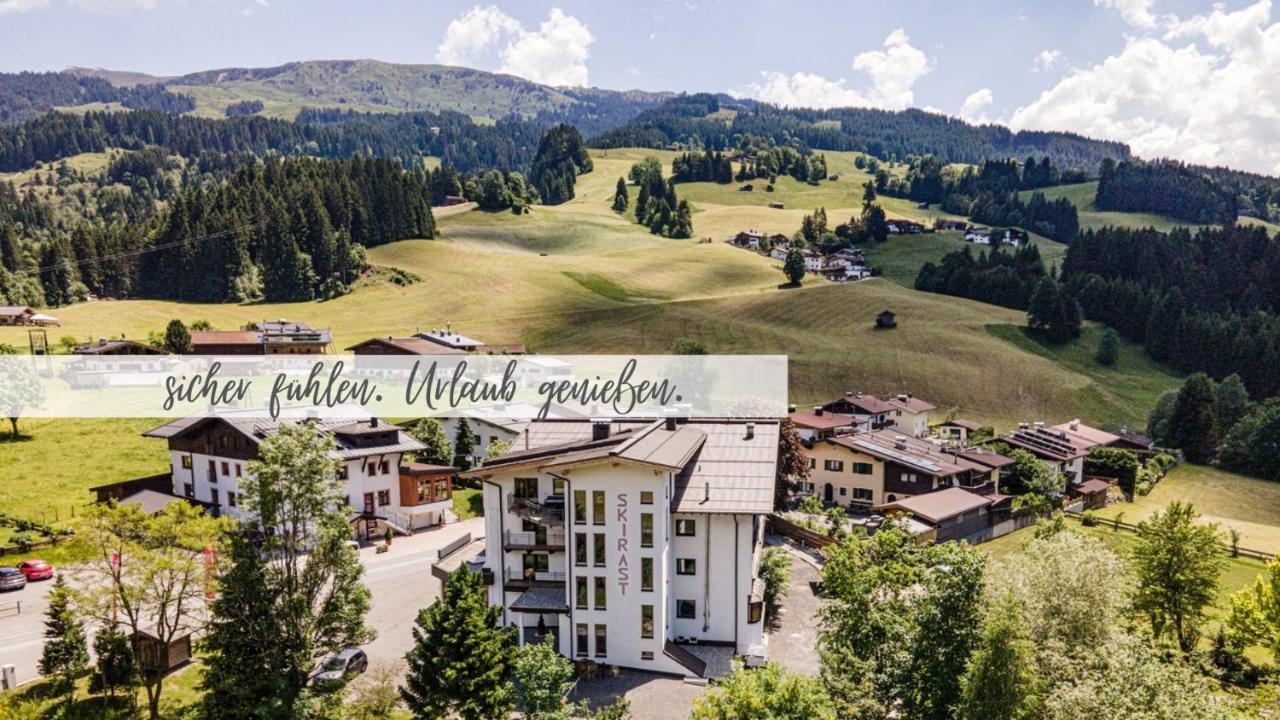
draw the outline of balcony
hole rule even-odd
[[[567,573],[558,571],[528,571],[507,567],[506,572],[506,581],[503,589],[510,591],[516,591],[539,587],[563,589],[567,581]]]
[[[508,494],[508,511],[523,519],[542,525],[563,525],[565,517],[564,495],[549,495],[541,501],[530,498],[517,497],[513,494]]]
[[[561,528],[544,528],[534,531],[518,531],[506,530],[504,537],[504,549],[508,551],[515,551],[528,550],[553,552],[564,550],[566,546],[566,532]]]

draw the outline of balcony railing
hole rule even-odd
[[[564,499],[562,495],[550,495],[541,502],[531,498],[523,498],[508,494],[508,510],[520,517],[543,525],[564,523]]]
[[[507,530],[504,539],[504,544],[508,550],[531,549],[564,550],[566,541],[566,534],[564,530],[559,528],[549,528],[544,531],[517,531]]]
[[[508,568],[506,570],[506,585],[510,587],[552,587],[563,586],[567,581],[567,573],[558,571],[540,571],[528,572],[522,569]]]

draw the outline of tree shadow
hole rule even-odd
[[[34,436],[27,434],[20,433],[16,436],[8,432],[0,434],[0,444],[4,444],[24,442],[28,442],[34,440]]]
[[[782,283],[776,286],[777,289],[782,290],[789,290],[798,289],[802,287],[802,283],[798,283],[786,282],[787,283]]]

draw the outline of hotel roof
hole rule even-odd
[[[222,423],[239,432],[256,445],[279,430],[285,424],[309,423],[319,431],[333,434],[336,446],[330,456],[343,460],[399,452],[411,452],[424,449],[424,445],[396,425],[370,417],[283,418],[273,419],[260,410],[254,411],[230,411],[207,416],[192,416],[179,419],[144,432],[144,436],[168,439],[181,436],[209,423]],[[389,441],[381,444],[369,444],[365,437],[378,433],[394,433]]]

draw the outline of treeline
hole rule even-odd
[[[441,162],[465,172],[484,169],[527,169],[535,154],[541,133],[540,125],[522,121],[500,121],[493,126],[475,124],[469,117],[456,113],[363,114],[346,111],[302,110],[296,122],[256,116],[213,119],[184,116],[176,117],[153,111],[121,112],[92,112],[79,115],[52,113],[21,124],[0,128],[0,171],[15,171],[85,152],[100,152],[113,147],[136,150],[153,144],[190,159],[209,152],[266,155],[303,155],[342,159],[358,155],[394,158],[413,165],[423,155],[437,156]]]
[[[573,199],[577,174],[589,173],[594,167],[579,130],[571,125],[561,124],[552,128],[541,137],[531,169],[529,179],[544,203],[550,205],[558,205]]]
[[[96,102],[118,102],[129,108],[154,110],[174,114],[188,112],[195,108],[194,100],[189,96],[170,92],[158,84],[139,85],[130,87],[116,87],[104,79],[61,72],[21,72],[16,74],[0,73],[0,124],[16,123],[41,115],[56,107],[74,106]]]
[[[748,134],[770,138],[780,146],[796,141],[819,150],[863,151],[881,158],[934,155],[948,162],[977,163],[983,160],[1031,155],[1048,156],[1060,167],[1093,169],[1105,158],[1127,159],[1131,154],[1125,144],[1088,139],[1074,133],[1026,131],[1016,133],[996,125],[974,126],[957,119],[919,110],[889,111],[864,108],[839,108],[827,110],[789,109],[713,94],[695,94],[672,99],[655,108],[640,113],[624,126],[596,135],[591,142],[593,147],[610,148],[635,146],[660,148],[675,144],[701,149],[724,150],[734,146],[734,137]],[[731,118],[720,110],[735,110]]]
[[[260,100],[252,99],[231,103],[225,109],[223,114],[227,117],[235,117],[253,115],[260,112],[264,109],[264,103]]]
[[[105,227],[82,226],[66,237],[55,237],[41,245],[39,279],[47,304],[55,306],[74,301],[87,290],[106,296],[163,298],[197,302],[256,301],[286,302],[341,295],[365,267],[363,248],[412,237],[432,237],[436,231],[429,203],[428,177],[424,171],[405,171],[395,160],[355,158],[343,161],[298,158],[276,159],[239,169],[218,186],[193,188],[178,195],[163,214],[148,226],[117,224]]]
[[[905,179],[891,177],[884,168],[878,167],[874,172],[878,192],[893,196],[904,197],[923,203],[938,203],[945,212],[967,216],[975,222],[995,226],[1020,227],[1060,242],[1069,242],[1079,230],[1078,210],[1067,198],[1048,201],[1042,193],[1036,192],[1024,203],[1018,191],[1036,190],[1063,182],[1079,182],[1085,178],[1079,171],[1059,171],[1048,156],[1038,159],[1029,156],[1021,165],[1017,159],[983,161],[977,168],[967,168],[957,176],[948,170],[938,157],[927,155],[911,159]]]
[[[1239,210],[1235,193],[1221,187],[1212,178],[1196,169],[1175,161],[1140,162],[1142,161],[1106,161],[1101,164],[1095,203],[1100,210],[1131,212],[1151,212],[1166,215],[1185,222],[1204,225],[1213,224],[1231,225],[1236,222]]]
[[[1130,340],[1143,344],[1150,356],[1184,372],[1204,371],[1216,379],[1238,373],[1253,396],[1263,398],[1280,393],[1280,244],[1259,227],[1230,226],[1222,229],[1202,229],[1194,233],[1182,227],[1168,234],[1149,229],[1137,230],[1113,228],[1084,232],[1069,246],[1060,277],[1078,299],[1087,318],[1106,323]]]
[[[1014,309],[1025,310],[1030,306],[1033,295],[1043,279],[1049,277],[1037,246],[1029,244],[1016,250],[1008,251],[998,247],[978,253],[976,257],[969,246],[947,254],[936,264],[928,262],[921,267],[914,284],[916,290],[967,298]]]

